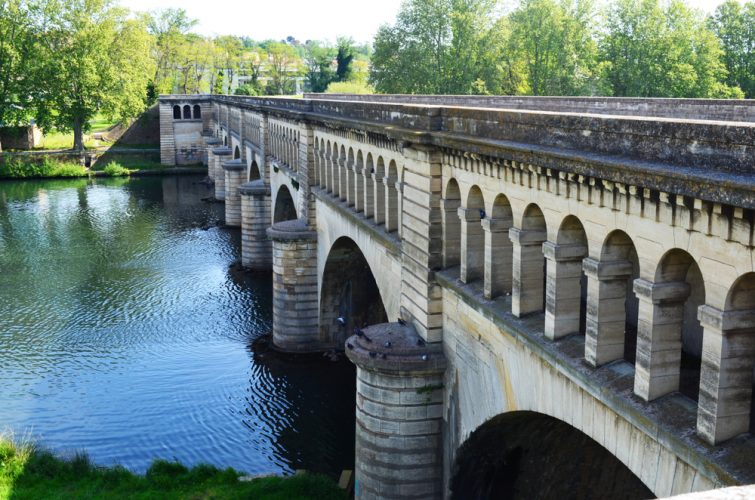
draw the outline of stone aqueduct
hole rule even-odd
[[[274,344],[282,350],[302,352],[344,347],[357,366],[357,477],[359,498],[429,498],[450,496],[465,442],[506,415],[547,415],[583,432],[619,460],[658,497],[755,481],[755,406],[752,402],[755,353],[755,103],[736,101],[550,98],[306,95],[304,99],[169,95],[160,98],[162,162],[167,165],[207,162],[217,198],[225,201],[226,225],[241,227],[244,266],[274,272]]]

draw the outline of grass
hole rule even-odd
[[[48,157],[43,157],[36,160],[29,160],[21,158],[6,158],[0,165],[0,178],[22,179],[27,178],[47,178],[70,177],[80,177],[87,176],[88,172],[86,168],[78,163],[69,161],[57,161]]]
[[[221,470],[209,465],[199,465],[190,469],[176,462],[155,461],[144,476],[134,474],[122,467],[99,467],[93,464],[85,454],[77,454],[69,459],[62,459],[29,443],[15,443],[10,439],[0,437],[0,499],[22,500],[83,498],[92,499],[231,499],[254,498],[274,500],[307,499],[347,499],[345,493],[331,480],[323,476],[306,474],[282,478],[278,477],[260,478],[249,481],[239,481],[240,473],[230,468]]]
[[[60,132],[51,130],[45,133],[42,147],[34,149],[41,150],[48,150],[69,149],[73,147],[73,132]],[[91,130],[89,133],[84,135],[84,145],[86,149],[93,149],[97,146],[97,142],[92,139],[92,134],[99,132],[104,132],[108,130],[118,122],[106,118],[102,115],[97,114],[89,123]]]

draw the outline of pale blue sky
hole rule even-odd
[[[384,23],[392,23],[402,0],[251,0],[243,2],[236,0],[119,0],[122,5],[133,10],[150,10],[171,7],[180,7],[185,9],[191,17],[199,20],[198,32],[207,35],[243,35],[258,39],[282,39],[291,34],[303,42],[308,39],[333,40],[340,35],[350,36],[360,42],[371,41],[379,26]],[[723,0],[687,0],[689,5],[711,12]]]

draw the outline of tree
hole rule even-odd
[[[44,86],[37,95],[39,120],[42,125],[53,125],[59,129],[74,131],[74,149],[83,150],[83,133],[96,113],[101,112],[111,117],[124,119],[136,116],[145,109],[144,97],[147,84],[154,71],[154,63],[150,56],[153,39],[140,19],[129,19],[126,10],[113,6],[109,0],[47,0],[43,20],[44,32],[40,32],[37,41],[40,51],[39,63],[34,76]]]
[[[170,8],[152,12],[145,19],[149,31],[155,39],[155,43],[153,47],[153,56],[156,62],[154,75],[152,79],[158,93],[173,93],[176,82],[176,74],[179,65],[178,61],[181,57],[181,51],[186,49],[186,36],[193,27],[197,25],[197,20],[190,19],[184,9],[177,9]]]
[[[609,13],[606,30],[607,34],[602,43],[603,56],[610,65],[608,75],[614,95],[646,97],[732,97],[741,96],[741,90],[723,84],[727,72],[722,60],[723,53],[716,37],[706,26],[702,17],[688,7],[680,0],[671,0],[664,9],[657,0],[615,0]]]
[[[310,91],[320,93],[325,91],[330,83],[335,80],[335,73],[331,67],[334,56],[333,49],[329,47],[324,47],[319,43],[311,40],[306,46],[306,53],[305,62],[307,70],[306,76]]]
[[[343,37],[339,37],[337,43],[337,53],[336,57],[337,65],[335,77],[335,80],[339,82],[344,82],[350,80],[352,72],[352,62],[354,58],[354,43],[352,39]]]
[[[714,14],[709,20],[709,26],[720,41],[723,51],[723,58],[728,74],[726,82],[729,86],[742,88],[747,98],[755,98],[755,2],[749,1],[742,6],[737,0],[728,0],[718,6]]]
[[[33,43],[32,22],[36,6],[20,0],[0,0],[0,125],[14,123],[27,118],[31,115],[31,106],[32,82],[29,78],[29,68],[35,59],[33,52],[35,47]]]
[[[269,94],[276,95],[282,95],[293,94],[295,91],[295,83],[296,79],[299,75],[298,58],[294,48],[284,43],[274,42],[269,44],[268,49],[268,62],[269,66],[268,70],[269,80],[267,90]]]

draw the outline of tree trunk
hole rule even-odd
[[[73,130],[74,140],[73,149],[76,151],[84,151],[83,136],[83,120],[79,117],[75,117],[73,123]]]

